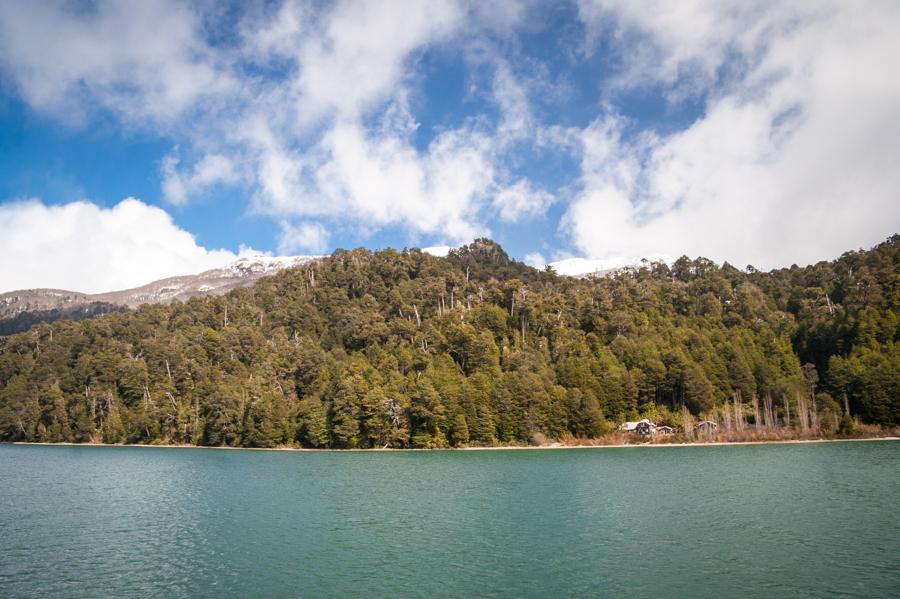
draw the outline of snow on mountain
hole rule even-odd
[[[620,257],[601,259],[569,258],[548,263],[557,274],[574,277],[583,277],[591,275],[603,276],[616,273],[622,270],[647,266],[655,262],[671,263],[675,260],[669,256],[661,254],[657,254],[642,258],[632,258]]]
[[[142,304],[167,303],[174,301],[186,301],[193,297],[224,294],[235,288],[249,286],[262,276],[322,259],[324,256],[273,256],[262,254],[248,254],[227,265],[197,274],[165,278],[133,289],[87,294],[55,289],[34,289],[14,291],[0,294],[0,320],[12,318],[26,312],[49,312],[54,310],[72,314],[74,310],[103,306],[107,309],[119,307],[136,307]],[[548,263],[558,274],[571,277],[606,276],[626,269],[647,266],[653,262],[673,263],[673,258],[663,255],[654,255],[644,258],[621,258],[599,259],[569,258]],[[452,246],[435,246],[421,249],[426,253],[440,257],[446,257]]]
[[[456,249],[451,246],[434,246],[430,247],[422,248],[421,251],[430,255],[438,257],[446,257],[451,249]]]
[[[320,259],[325,256],[272,256],[264,254],[252,254],[244,256],[220,269],[214,269],[201,274],[200,276],[210,273],[219,273],[223,276],[245,276],[251,274],[269,274],[289,267],[298,266],[311,261]]]
[[[14,291],[0,294],[0,319],[13,317],[23,312],[51,310],[102,302],[119,306],[135,307],[147,303],[166,303],[176,300],[185,301],[191,297],[223,294],[235,288],[249,286],[260,277],[287,268],[301,265],[323,258],[319,256],[272,256],[260,254],[252,254],[243,256],[228,265],[193,275],[176,276],[158,280],[136,288],[93,294],[86,294],[54,289],[34,289]]]

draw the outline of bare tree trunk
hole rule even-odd
[[[420,315],[417,309],[417,305],[414,305],[414,311],[416,320],[417,328],[417,329],[421,327],[421,322]]]
[[[810,419],[810,425],[813,430],[817,432],[819,428],[816,397],[814,390],[811,394]]]
[[[682,425],[685,437],[692,439],[694,438],[694,434],[693,419],[686,407],[682,405]]]
[[[801,429],[803,432],[807,432],[809,428],[809,415],[805,400],[802,395],[798,393],[796,397],[798,406],[798,411],[801,425]]]
[[[752,396],[752,405],[754,412],[754,419],[755,417],[754,425],[757,430],[761,428],[761,416],[759,406],[758,396],[754,393]]]
[[[744,429],[743,412],[742,408],[741,393],[739,389],[735,394],[733,404],[735,415],[735,429],[738,431],[742,431]]]
[[[192,435],[195,436],[199,433],[199,398],[195,396],[194,401],[194,419],[193,426]]]
[[[91,420],[92,424],[95,424],[96,418],[96,400],[90,394],[90,387],[86,385],[85,388],[85,396],[90,402],[90,406]]]

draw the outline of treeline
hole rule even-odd
[[[253,287],[166,306],[151,306],[77,322],[40,323],[24,333],[0,338],[0,440],[200,444],[217,446],[430,447],[524,443],[543,438],[596,437],[612,430],[619,421],[647,416],[679,429],[687,413],[704,418],[727,413],[736,422],[804,428],[813,420],[824,431],[834,431],[848,412],[863,422],[894,426],[900,423],[900,354],[898,350],[897,235],[868,252],[849,252],[836,261],[766,273],[682,257],[671,266],[659,263],[606,278],[579,280],[539,271],[511,260],[498,244],[481,239],[440,259],[415,250],[337,251],[327,259],[261,279]],[[798,415],[797,400],[803,397],[804,413]]]
[[[36,324],[43,323],[50,323],[60,320],[82,320],[114,312],[122,312],[127,311],[127,307],[104,302],[95,301],[87,304],[72,307],[56,308],[45,310],[28,310],[7,318],[0,318],[0,337],[26,331]]]

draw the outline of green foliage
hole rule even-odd
[[[78,322],[60,321],[0,339],[0,440],[140,442],[265,447],[288,445],[344,448],[461,446],[598,436],[610,432],[619,420],[645,415],[677,427],[684,407],[696,414],[718,409],[738,391],[743,398],[770,396],[777,416],[786,417],[786,402],[800,393],[818,395],[817,412],[824,427],[853,435],[854,419],[893,426],[900,422],[900,331],[898,323],[898,236],[871,250],[846,254],[836,261],[763,273],[684,257],[671,266],[652,264],[607,278],[570,279],[513,262],[496,243],[480,239],[442,259],[417,251],[338,251],[326,259],[258,280],[254,287],[166,306],[150,306]]]

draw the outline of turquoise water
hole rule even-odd
[[[306,453],[115,447],[0,446],[0,597],[661,597],[884,597],[900,595],[900,441],[795,445],[481,452]]]

